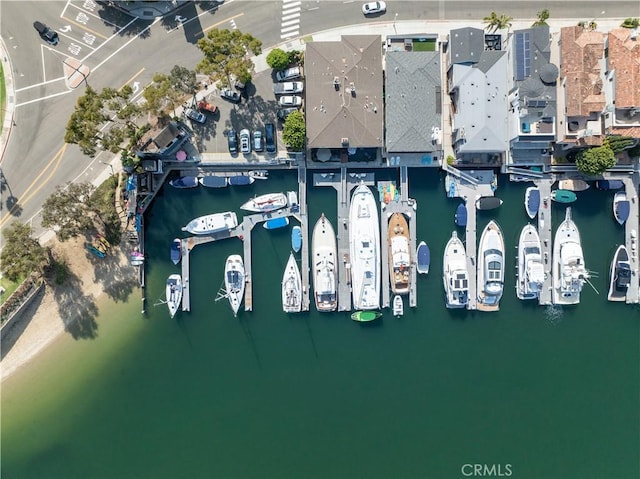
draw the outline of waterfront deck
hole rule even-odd
[[[540,238],[542,259],[545,273],[543,286],[540,292],[538,300],[540,305],[549,305],[553,304],[553,286],[552,263],[553,252],[552,247],[553,236],[551,207],[553,203],[551,200],[551,187],[555,180],[553,176],[543,179],[537,180],[533,183],[540,189],[540,208],[537,217],[537,227]],[[546,199],[547,206],[543,205]]]
[[[639,195],[640,173],[637,172],[625,178],[620,178],[624,183],[627,196],[630,200],[630,213],[625,225],[625,242],[630,258],[631,269],[632,273],[631,278],[631,282],[628,289],[626,300],[626,304],[636,304],[640,302],[640,298],[638,244],[638,235],[640,223],[639,218]]]

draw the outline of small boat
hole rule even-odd
[[[228,178],[221,176],[210,175],[208,176],[200,177],[199,182],[202,186],[212,188],[223,188],[228,186]]]
[[[445,178],[445,190],[447,194],[447,197],[452,198],[456,196],[456,182],[455,177],[451,176],[452,175],[447,174]]]
[[[277,229],[285,227],[289,225],[289,218],[284,216],[283,217],[273,218],[266,221],[263,225],[264,229],[270,230]]]
[[[565,219],[557,229],[553,246],[553,300],[555,305],[565,305],[578,304],[583,286],[590,276],[585,264],[579,231],[571,216],[571,207],[565,211]]]
[[[140,266],[144,264],[144,260],[140,259],[132,259],[130,262],[131,265],[134,266]]]
[[[336,285],[337,281],[336,274],[337,269],[335,264],[337,256],[336,236],[333,227],[323,213],[313,229],[312,240],[313,285],[316,309],[321,312],[328,312],[335,311],[337,304]]]
[[[528,187],[525,192],[525,199],[524,203],[527,214],[532,220],[536,215],[540,207],[540,193],[539,188],[535,187]]]
[[[130,259],[133,261],[143,261],[144,259],[145,258],[143,253],[138,251],[133,251],[130,255]]]
[[[245,289],[245,271],[242,256],[235,254],[229,256],[225,263],[224,279],[226,294],[229,302],[235,318],[236,317],[242,301]]]
[[[296,253],[300,251],[302,244],[302,232],[301,227],[296,225],[292,228],[291,239],[292,247],[294,251]]]
[[[192,220],[181,230],[187,231],[195,235],[200,235],[211,234],[225,231],[229,231],[238,225],[236,213],[234,212],[225,212],[221,213],[216,213],[199,217]]]
[[[382,313],[378,311],[357,311],[351,314],[351,319],[355,321],[362,322],[369,322],[377,319],[381,317]]]
[[[615,193],[613,203],[613,213],[616,220],[620,225],[624,224],[628,218],[630,213],[630,203],[624,191],[620,191]]]
[[[481,210],[491,210],[499,207],[503,203],[502,199],[495,197],[481,197],[476,200],[475,206],[476,204],[476,209]]]
[[[456,210],[455,217],[455,221],[456,225],[462,227],[466,226],[467,222],[467,211],[465,203],[460,203],[462,204],[459,204]]]
[[[560,189],[556,189],[551,192],[551,200],[561,203],[571,203],[577,200],[577,195],[573,192],[568,190]]]
[[[283,208],[287,206],[287,196],[283,193],[270,193],[258,196],[244,203],[240,208],[246,211],[264,213],[274,211]]]
[[[399,317],[403,316],[404,309],[404,305],[403,301],[402,296],[399,295],[395,295],[393,299],[393,313],[395,317]]]
[[[98,240],[98,241],[104,245],[107,249],[111,247],[111,245],[104,236],[103,236],[99,234],[96,235]]]
[[[596,188],[600,190],[616,190],[620,189],[624,187],[624,183],[620,180],[597,180],[596,183]]]
[[[181,241],[179,238],[175,238],[172,242],[171,247],[171,252],[170,256],[172,261],[174,265],[176,265],[180,262],[181,258]]]
[[[409,245],[409,229],[407,221],[405,217],[402,213],[393,213],[389,219],[388,232],[388,255],[391,291],[395,294],[408,294],[411,274],[411,257]]]
[[[610,284],[608,294],[608,301],[626,301],[626,297],[631,280],[631,263],[630,265],[628,250],[624,245],[620,245],[615,252],[611,265],[610,274]]]
[[[467,257],[464,245],[457,235],[457,231],[453,231],[451,237],[447,243],[444,254],[443,263],[443,280],[446,297],[446,308],[462,308],[466,307],[468,303],[469,283],[469,276],[467,266]]]
[[[96,248],[93,244],[86,243],[85,247],[86,245],[87,250],[95,256],[99,258],[103,258],[105,257],[105,253]]]
[[[288,191],[287,194],[287,203],[289,207],[290,207],[292,211],[297,211],[299,207],[297,193],[294,191]]]
[[[257,180],[267,180],[269,175],[269,174],[268,170],[252,170],[247,172],[248,176]]]
[[[178,274],[173,274],[168,277],[166,284],[166,300],[170,315],[171,319],[174,317],[181,303],[183,287],[182,289],[182,277]]]
[[[481,236],[478,248],[477,273],[478,300],[477,309],[483,311],[499,311],[499,303],[503,293],[505,264],[505,246],[503,234],[497,222],[491,220],[484,229]]]
[[[586,190],[591,186],[583,180],[579,179],[565,179],[558,182],[558,187],[561,189],[567,190],[575,192],[578,192]]]
[[[94,238],[92,242],[92,246],[96,249],[104,254],[106,254],[107,253],[107,249],[104,244],[97,239]]]
[[[426,274],[429,272],[430,262],[430,251],[428,245],[423,241],[421,241],[418,246],[416,252],[417,261],[417,265],[416,269],[418,274]]]
[[[234,176],[228,177],[228,184],[234,186],[243,186],[250,185],[255,182],[255,178],[249,176],[243,175],[238,175]]]
[[[289,313],[300,312],[302,304],[302,284],[300,271],[294,255],[291,252],[284,272],[282,282],[282,303],[284,312]]]
[[[520,234],[518,245],[518,259],[517,266],[518,270],[516,286],[516,293],[518,298],[522,300],[534,299],[538,299],[544,283],[545,277],[542,255],[541,242],[538,232],[533,225],[527,224],[523,228]]]
[[[185,176],[179,177],[174,179],[169,182],[170,185],[176,188],[183,189],[189,188],[193,188],[198,186],[198,178],[194,176]]]

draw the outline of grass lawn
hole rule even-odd
[[[412,47],[414,51],[436,51],[436,39],[415,40],[414,38]]]

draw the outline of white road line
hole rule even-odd
[[[291,1],[283,0],[283,4],[286,5],[287,8],[296,6],[300,6],[302,2],[300,1]]]
[[[297,8],[288,9],[284,9],[283,7],[282,14],[284,16],[298,12],[300,12],[300,7],[295,7]]]
[[[16,103],[15,106],[16,108],[30,104],[59,96],[68,94],[74,91],[75,90],[69,90],[58,93],[35,99],[20,103]]]
[[[281,25],[281,27],[284,27],[292,25],[299,25],[299,21],[297,20],[291,20],[289,21],[283,21]]]
[[[281,34],[281,39],[288,39],[299,35],[299,31],[294,31],[296,32],[291,32],[287,34]]]
[[[100,63],[92,69],[92,72],[96,72],[102,65],[108,61],[131,43],[136,40],[140,37],[148,30],[153,26],[160,21],[160,18],[156,18],[153,22],[142,30],[136,35],[123,45],[106,58]],[[99,47],[101,47],[107,43],[105,42]],[[112,36],[109,40],[113,38]],[[86,58],[91,55],[88,55]]]
[[[291,0],[283,0],[282,3],[281,32],[281,39],[291,38],[299,35],[301,3],[301,1]]]
[[[282,20],[285,21],[292,19],[301,17],[299,12],[294,14],[284,16],[283,15]]]
[[[295,25],[294,26],[290,26],[281,28],[281,33],[285,33],[287,31],[295,30],[299,30],[299,26]]]
[[[49,80],[35,84],[31,85],[18,89],[15,90],[16,93],[30,89],[35,87],[39,87],[48,84],[56,82],[63,80],[65,80],[65,79],[64,75],[63,77],[59,77],[55,79]]]

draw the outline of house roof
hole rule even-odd
[[[383,147],[383,125],[384,111],[381,37],[377,35],[344,35],[340,41],[312,42],[307,44],[305,55],[305,66],[307,89],[305,109],[308,143],[308,148],[341,148],[345,146],[342,139],[347,138],[349,148],[368,147]]]
[[[449,37],[450,64],[463,63],[475,63],[479,61],[484,49],[484,30],[470,27],[451,30]]]
[[[605,97],[602,84],[600,62],[604,53],[604,34],[579,26],[561,27],[561,56],[562,66],[561,70],[565,83],[566,100],[565,100],[567,116],[588,116],[593,112],[601,112],[605,105]]]
[[[441,81],[440,52],[430,52],[400,51],[386,53],[385,98],[386,134],[386,147],[388,152],[435,152],[438,148],[432,141],[433,128],[441,128]]]
[[[616,74],[615,81],[615,104],[617,108],[621,108],[640,107],[640,38],[632,39],[631,36],[633,30],[625,28],[617,28],[609,32],[608,37],[608,52],[609,70],[615,70]]]

